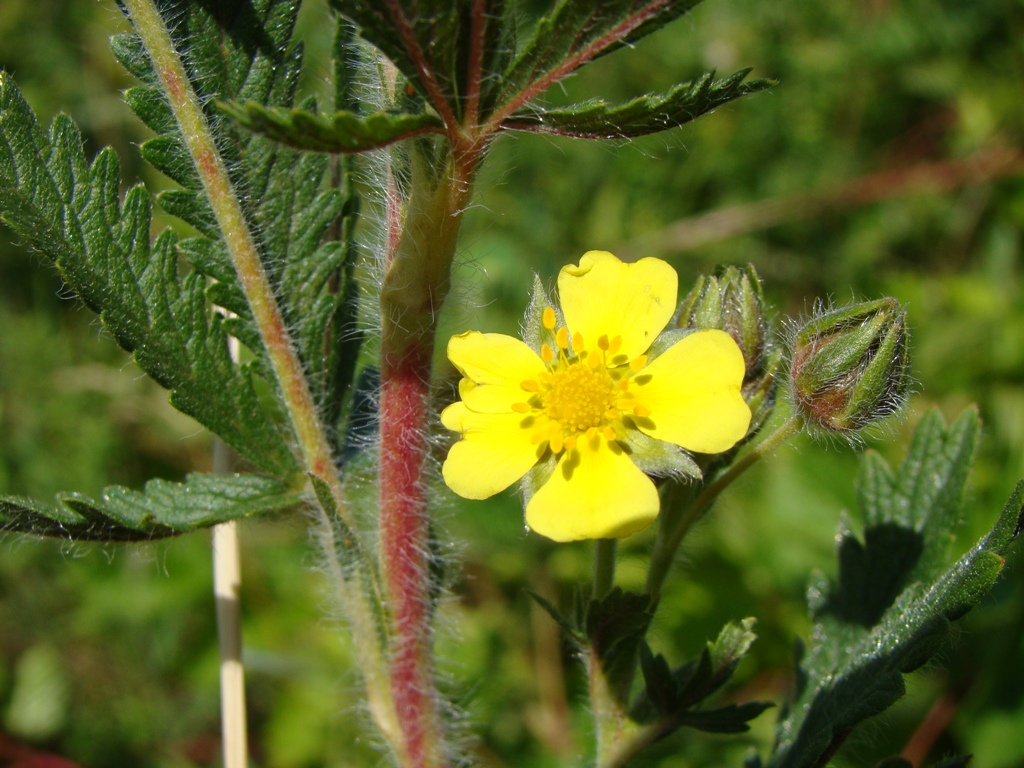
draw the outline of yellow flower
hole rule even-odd
[[[448,357],[461,374],[460,399],[441,413],[442,424],[462,435],[448,455],[441,472],[448,487],[465,498],[484,500],[529,475],[526,525],[555,541],[625,537],[646,527],[659,514],[659,495],[648,474],[700,473],[680,448],[707,454],[726,451],[745,436],[751,413],[740,392],[745,370],[743,355],[729,334],[715,329],[671,334],[655,342],[675,312],[678,280],[673,267],[651,257],[628,265],[607,252],[589,251],[574,265],[563,267],[557,280],[561,314],[545,299],[534,302],[534,348],[511,336],[470,331],[450,338]]]

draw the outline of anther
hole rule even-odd
[[[641,355],[630,362],[630,367],[634,372],[638,372],[646,366],[647,362],[647,355]]]
[[[511,405],[512,410],[518,413],[529,413],[532,409],[529,403],[525,402],[518,402]]]
[[[607,335],[601,335],[598,340],[598,347],[602,350],[607,352],[610,348],[610,344],[609,339]]]
[[[567,350],[569,346],[569,339],[567,329],[563,326],[558,329],[555,339],[558,347],[563,350]]]
[[[554,309],[549,306],[544,309],[542,316],[542,321],[545,328],[549,330],[554,330],[556,323],[556,317]]]
[[[550,364],[554,358],[554,353],[551,347],[546,343],[541,344],[541,358],[545,364]]]
[[[645,418],[651,416],[651,410],[645,406],[639,404],[633,405],[633,412],[637,417],[641,418]]]
[[[581,332],[577,332],[573,334],[572,340],[574,351],[578,356],[584,349],[584,341]]]
[[[607,425],[604,429],[604,434],[605,438],[609,441],[614,441],[616,438],[616,433],[614,429],[611,425]]]
[[[528,380],[523,380],[520,384],[521,389],[528,392],[538,392],[540,388],[539,383],[535,380],[530,379]]]

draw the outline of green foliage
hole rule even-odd
[[[222,111],[246,129],[263,135],[273,140],[299,149],[318,152],[356,153],[378,148],[426,133],[440,133],[444,125],[436,116],[425,113],[416,115],[377,113],[364,117],[343,110],[326,117],[298,109],[267,108],[258,103],[250,101],[242,105],[225,104],[221,106]]]
[[[698,708],[702,701],[726,684],[734,674],[739,663],[749,650],[756,637],[752,630],[754,619],[747,619],[741,624],[731,623],[725,626],[714,643],[708,643],[698,658],[690,661],[673,670],[662,655],[656,655],[644,644],[641,648],[640,662],[644,680],[644,690],[633,707],[632,716],[638,723],[652,724],[658,739],[683,726],[714,733],[741,733],[749,730],[748,722],[773,705],[767,702],[732,703],[712,709]]]
[[[138,365],[170,392],[174,406],[204,424],[261,469],[286,477],[295,471],[295,462],[273,414],[256,392],[250,367],[232,362],[222,317],[207,308],[204,277],[195,273],[179,278],[179,241],[168,231],[150,246],[150,197],[140,185],[131,189],[121,203],[119,195],[121,181],[118,160],[111,150],[102,151],[90,166],[85,159],[78,130],[68,117],[57,116],[46,136],[8,74],[0,75],[0,217],[35,248],[54,262],[65,281],[91,309],[99,313],[104,324],[122,347],[133,353]]]
[[[512,101],[524,93],[535,95],[595,58],[633,44],[699,5],[700,0],[641,0],[628,6],[615,0],[563,0],[537,22],[531,39],[525,43],[503,75],[503,100]]]
[[[954,529],[961,524],[963,488],[980,427],[976,411],[968,410],[948,428],[940,414],[934,410],[921,421],[906,459],[894,472],[882,458],[872,453],[863,462],[858,493],[864,527],[863,543],[847,530],[841,533],[839,548],[840,570],[837,584],[821,579],[810,590],[811,611],[816,623],[809,645],[801,652],[798,695],[777,727],[777,742],[767,765],[792,768],[818,766],[823,756],[831,754],[855,725],[889,707],[906,692],[902,676],[929,661],[949,634],[950,627],[988,594],[1003,568],[1005,554],[1021,529],[1024,481],[1020,482],[991,532],[954,563],[949,556]]]
[[[303,46],[293,40],[299,0],[264,0],[258,3],[234,2],[209,6],[194,3],[168,4],[166,13],[176,20],[173,34],[186,55],[191,80],[204,101],[235,186],[241,193],[250,227],[258,234],[262,260],[277,293],[317,400],[326,404],[328,424],[335,425],[353,375],[361,334],[354,328],[358,290],[353,276],[355,257],[354,230],[359,211],[347,161],[297,151],[272,140],[237,130],[229,120],[217,119],[213,105],[238,99],[287,111],[295,104],[302,70]],[[268,373],[262,344],[193,166],[148,57],[135,34],[115,36],[112,48],[123,67],[146,84],[127,90],[126,103],[158,135],[142,144],[142,154],[153,166],[182,186],[160,193],[156,199],[164,209],[195,227],[206,237],[187,240],[183,252],[194,269],[216,281],[209,289],[209,300],[238,315],[225,324],[261,361],[261,372]],[[338,24],[334,55],[343,60],[351,34],[346,25]],[[336,100],[351,98],[338,93]]]
[[[331,0],[331,6],[355,22],[361,36],[379,49],[408,79],[414,89],[440,107],[443,102],[459,119],[463,116],[470,89],[479,89],[476,96],[485,109],[493,102],[495,90],[501,83],[494,75],[502,71],[510,51],[508,37],[511,27],[505,13],[506,0],[486,0],[482,4],[467,1],[434,0],[419,2],[412,0],[390,3],[380,3],[373,0]]]
[[[50,507],[25,498],[0,497],[0,531],[69,539],[75,541],[147,541],[183,533],[239,518],[287,509],[300,503],[303,494],[273,479],[254,475],[226,475],[192,474],[181,484],[157,479],[149,481],[142,492],[116,486],[105,488],[99,502],[78,494],[63,494],[58,497],[59,507]]]
[[[693,82],[677,85],[665,93],[645,95],[617,105],[611,105],[600,98],[566,107],[550,108],[531,106],[512,114],[503,124],[509,130],[522,130],[580,138],[597,139],[631,138],[659,132],[681,126],[733,100],[763,91],[773,86],[774,82],[767,80],[744,81],[750,70],[746,68],[724,79],[716,80],[713,73],[707,73]]]

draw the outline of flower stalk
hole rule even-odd
[[[426,479],[431,413],[429,395],[437,317],[449,287],[451,267],[462,212],[469,198],[472,171],[464,165],[452,161],[448,173],[436,182],[414,155],[412,187],[399,239],[387,253],[380,302],[382,321],[380,415],[379,513],[381,558],[387,602],[390,609],[390,681],[396,715],[403,728],[400,755],[404,765],[420,768],[448,765],[448,760],[432,662],[432,637],[429,618],[432,612],[431,556],[428,484]],[[397,220],[396,210],[387,211],[388,222]],[[395,207],[401,202],[392,195],[388,205]]]
[[[660,596],[661,590],[681,543],[696,522],[700,520],[718,497],[729,485],[759,460],[805,428],[802,416],[795,415],[788,418],[774,431],[738,460],[725,472],[708,485],[686,506],[674,504],[670,493],[662,515],[650,559],[645,591],[656,599]]]

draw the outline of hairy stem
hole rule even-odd
[[[645,592],[657,598],[680,545],[691,528],[706,512],[725,488],[756,462],[803,429],[803,419],[799,416],[791,416],[772,433],[742,457],[725,472],[700,492],[678,516],[666,516],[671,522],[660,527],[652,550]]]
[[[308,471],[328,484],[340,514],[350,524],[332,454],[309,387],[252,235],[205,116],[165,24],[153,0],[124,0],[133,24],[151,58],[201,180],[267,352],[297,439],[299,452]]]
[[[448,764],[432,666],[431,603],[431,541],[426,473],[430,419],[430,377],[438,313],[449,286],[451,265],[462,212],[469,197],[471,171],[452,161],[440,180],[424,167],[417,167],[414,157],[412,186],[399,239],[390,238],[380,302],[382,321],[380,417],[381,454],[379,476],[381,559],[391,619],[391,689],[397,716],[404,728],[404,743],[400,758],[409,768],[426,768]],[[389,223],[397,220],[393,211],[388,214]]]
[[[354,521],[345,503],[343,489],[328,440],[303,371],[255,243],[201,107],[167,29],[153,0],[124,0],[130,18],[152,60],[207,195],[272,366],[297,441],[299,454],[307,471],[329,488],[333,509],[320,509],[313,532],[327,556],[326,562],[338,591],[339,603],[353,627],[353,639],[361,670],[366,680],[371,713],[386,739],[393,745],[400,743],[400,721],[396,716],[387,683],[388,677],[373,607],[373,575],[363,568],[356,574],[343,553],[359,543],[346,541],[355,531]],[[339,532],[339,519],[345,531]]]
[[[614,585],[617,548],[618,541],[614,539],[599,539],[595,541],[593,580],[592,596],[596,600],[603,598],[610,592]]]

